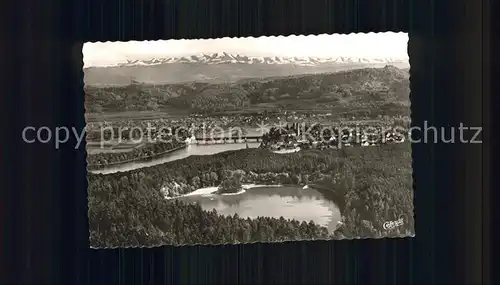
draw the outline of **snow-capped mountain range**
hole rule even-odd
[[[369,67],[381,68],[387,65],[391,65],[401,68],[409,68],[409,59],[385,58],[367,58],[341,57],[324,58],[314,57],[252,57],[222,52],[218,53],[194,55],[181,57],[161,57],[138,60],[129,60],[118,64],[94,66],[84,68],[85,73],[84,80],[86,85],[109,86],[129,85],[133,82],[142,82],[152,84],[170,84],[184,82],[234,82],[246,78],[256,78],[288,76],[303,74],[339,72],[339,71]]]
[[[121,63],[108,66],[143,66],[173,63],[187,63],[216,64],[227,64],[231,63],[236,64],[289,64],[301,66],[314,66],[324,64],[330,64],[334,63],[338,64],[363,63],[369,64],[372,63],[376,64],[405,62],[409,59],[383,58],[372,58],[340,57],[321,58],[317,57],[257,57],[245,56],[237,54],[231,54],[224,52],[219,53],[195,55],[179,57],[153,58],[146,60],[129,60],[125,63]]]

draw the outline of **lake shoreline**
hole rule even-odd
[[[242,184],[242,190],[239,191],[235,193],[227,193],[219,194],[215,193],[218,191],[218,186],[205,187],[201,188],[189,193],[174,197],[165,197],[165,199],[169,200],[182,198],[186,197],[199,195],[202,196],[230,196],[242,194],[246,192],[246,190],[257,188],[272,187],[277,187],[275,188],[284,187],[288,185],[280,184],[270,184],[272,185],[260,184],[249,183],[247,184]]]
[[[290,184],[286,183],[280,184],[260,184],[256,182],[250,183],[246,182],[248,183],[242,184],[242,190],[235,193],[229,193],[217,194],[218,186],[213,186],[200,188],[188,193],[173,197],[163,196],[167,200],[172,200],[179,199],[192,196],[199,196],[203,197],[212,196],[234,196],[239,195],[244,193],[248,190],[258,188],[271,188],[294,187],[298,187],[305,191],[310,190],[318,191],[325,199],[335,204],[339,209],[341,216],[346,206],[344,197],[338,196],[335,192],[330,190],[323,186],[316,183],[310,183]]]
[[[329,199],[316,189],[307,184],[303,185],[295,184],[260,184],[248,183],[241,186],[244,188],[236,193],[231,193],[217,194],[217,186],[199,188],[192,192],[175,197],[165,197],[165,200],[172,202],[179,200],[192,204],[200,204],[204,211],[209,212],[213,209],[225,216],[232,216],[237,213],[240,217],[249,218],[263,217],[293,219],[307,223],[312,220],[320,226],[328,228],[330,232],[335,230],[342,218],[342,214],[339,208],[335,202]],[[240,206],[239,202],[232,204],[236,201],[241,201],[241,203],[254,203],[254,197],[265,197],[274,201],[271,205],[265,206],[259,210],[249,212],[247,206]],[[304,203],[311,203],[311,201],[315,201],[317,207],[328,207],[328,213],[332,215],[324,221],[326,212],[320,214],[312,215],[306,207],[300,205]],[[290,207],[299,207],[302,214],[298,216],[289,211]],[[257,204],[261,205],[266,202],[261,201]],[[255,204],[256,209],[259,209],[259,205]],[[319,197],[321,202],[317,202]],[[291,202],[291,199],[296,202]]]
[[[334,203],[338,206],[343,208],[344,201],[339,201],[339,199],[331,199],[334,198],[330,195],[325,195],[327,190],[326,188],[321,186],[317,184],[290,184],[286,183],[282,184],[260,184],[256,182],[252,183],[248,183],[242,184],[242,188],[240,191],[233,193],[223,193],[221,194],[217,193],[219,186],[213,186],[200,188],[188,193],[173,197],[165,196],[165,200],[170,200],[199,195],[200,196],[232,196],[239,195],[244,193],[248,190],[258,188],[273,188],[296,187],[300,188],[303,190],[314,190],[320,192],[324,197],[326,199]]]

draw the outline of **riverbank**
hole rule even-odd
[[[156,158],[142,161],[134,161],[127,163],[123,163],[113,166],[109,166],[95,170],[90,170],[88,171],[94,174],[102,174],[106,175],[119,172],[125,172],[137,170],[145,168],[154,167],[167,163],[172,163],[173,161],[186,159],[191,156],[199,156],[206,157],[229,151],[241,150],[242,149],[247,149],[246,144],[202,144],[198,145],[194,144],[190,144],[185,148],[179,149],[170,153],[162,155]],[[248,142],[249,148],[257,148],[260,143],[251,143]]]
[[[128,163],[139,162],[147,161],[176,151],[187,148],[188,144],[184,144],[184,145],[179,146],[161,153],[156,154],[149,156],[137,158],[121,161],[100,165],[88,165],[87,168],[90,171],[105,169],[105,168],[110,167],[117,166]]]

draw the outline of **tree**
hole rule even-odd
[[[194,176],[192,179],[191,183],[194,187],[199,188],[201,184],[201,181],[199,177],[198,176]]]
[[[241,177],[238,175],[233,175],[233,176],[223,181],[219,187],[218,188],[217,193],[221,194],[226,193],[236,193],[242,190]]]

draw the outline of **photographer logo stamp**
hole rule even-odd
[[[401,226],[404,224],[403,218],[400,218],[400,219],[393,221],[387,221],[383,224],[383,228],[386,230],[391,230]]]

